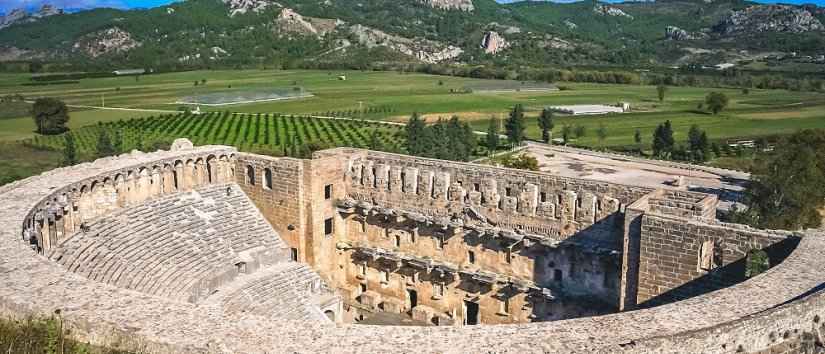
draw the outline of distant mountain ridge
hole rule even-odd
[[[825,53],[825,10],[816,6],[765,5],[739,0],[662,0],[655,2],[606,3],[590,1],[565,4],[533,1],[502,4],[492,0],[362,0],[358,2],[294,0],[192,0],[144,10],[95,9],[72,14],[47,6],[36,12],[12,11],[0,19],[0,61],[21,60],[59,61],[105,67],[128,65],[157,68],[275,65],[285,66],[308,65],[319,67],[379,63],[498,63],[507,65],[588,64],[597,65],[659,65],[714,64],[788,52],[816,57]]]

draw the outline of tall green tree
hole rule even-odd
[[[421,119],[419,114],[415,111],[410,118],[405,128],[406,134],[406,149],[409,154],[419,156],[427,149],[426,143],[425,130],[426,126],[425,122]]]
[[[666,93],[668,90],[667,86],[659,84],[656,88],[659,101],[662,102],[664,101]]]
[[[31,110],[32,116],[37,128],[37,133],[42,134],[59,134],[69,129],[66,126],[69,120],[69,116],[68,109],[64,102],[54,98],[38,98],[34,103]]]
[[[748,223],[761,228],[786,229],[817,228],[822,225],[822,216],[819,212],[825,203],[825,165],[825,129],[800,131],[780,141],[772,153],[757,163],[752,174],[752,180],[746,190],[745,204],[747,208],[734,214],[735,221]]]
[[[710,145],[706,132],[700,129],[699,126],[694,124],[691,127],[688,133],[688,145],[692,160],[702,162],[706,161],[709,157]]]
[[[715,115],[725,109],[729,103],[729,99],[724,93],[720,92],[712,92],[707,95],[705,100],[705,104],[710,111]]]
[[[116,154],[116,152],[109,135],[105,129],[100,129],[98,133],[98,137],[96,145],[97,157],[104,157],[111,156]]]
[[[525,138],[525,129],[524,110],[522,104],[517,104],[510,113],[505,123],[505,129],[508,140],[512,145],[519,145]]]
[[[654,132],[652,145],[653,153],[656,156],[660,158],[670,158],[675,144],[671,122],[668,120],[665,122],[658,125]]]
[[[74,137],[72,133],[67,133],[64,137],[64,144],[63,155],[62,166],[69,166],[77,164],[77,156],[76,145]]]
[[[553,114],[552,109],[544,108],[541,113],[538,120],[538,124],[542,132],[542,140],[546,143],[550,143],[552,130],[554,129]]]
[[[498,118],[492,117],[489,122],[486,136],[485,140],[487,149],[489,154],[493,154],[497,150],[499,143],[499,125],[500,123]]]

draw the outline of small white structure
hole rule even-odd
[[[143,69],[120,69],[122,70],[117,70],[113,71],[113,74],[118,75],[136,75],[145,74],[147,70]]]
[[[576,115],[596,115],[614,113],[624,113],[626,108],[622,106],[596,105],[565,105],[563,106],[554,106],[548,107],[552,110],[563,114]],[[629,110],[629,103],[627,107]]]

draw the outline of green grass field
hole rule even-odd
[[[586,127],[587,134],[573,142],[578,145],[613,147],[632,145],[636,128],[641,130],[645,146],[649,145],[654,127],[666,120],[673,122],[677,140],[683,141],[690,126],[695,123],[706,130],[712,140],[723,141],[727,139],[791,133],[802,128],[825,128],[825,94],[776,90],[752,90],[746,95],[738,89],[670,87],[663,103],[657,100],[655,87],[600,84],[560,83],[562,91],[541,91],[483,92],[487,89],[518,87],[523,83],[515,81],[501,81],[390,72],[243,70],[239,71],[197,71],[125,77],[85,79],[73,84],[38,86],[22,85],[29,82],[29,74],[0,74],[0,95],[20,94],[29,99],[46,96],[60,98],[71,106],[70,128],[75,131],[99,122],[110,123],[128,119],[158,116],[159,112],[107,110],[79,106],[105,107],[175,111],[182,105],[174,103],[184,97],[241,90],[267,90],[299,87],[312,93],[315,97],[214,107],[199,107],[204,111],[228,111],[253,114],[328,115],[403,122],[414,112],[421,112],[429,120],[456,115],[470,122],[478,130],[485,131],[490,117],[505,118],[508,110],[515,104],[524,104],[528,118],[528,136],[537,139],[541,135],[534,120],[542,108],[549,105],[630,103],[634,112],[616,115],[556,118],[555,136],[559,137],[563,125]],[[0,107],[0,141],[12,142],[35,138],[33,121],[24,113],[26,107],[19,105]],[[710,91],[722,91],[730,97],[730,106],[718,115],[711,115],[696,109]],[[245,149],[255,148],[256,141],[204,140],[195,142],[238,143]],[[323,138],[335,144],[363,144],[363,138],[349,140]],[[603,124],[608,136],[602,143],[597,138],[596,129]],[[165,138],[182,132],[172,130],[163,133]],[[221,125],[210,129],[233,129]],[[465,93],[467,87],[474,89],[472,93]]]

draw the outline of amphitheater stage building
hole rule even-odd
[[[649,170],[725,175],[721,186],[704,188],[635,180],[629,173],[613,180],[553,171],[533,172],[348,148],[319,151],[310,159],[280,158],[243,153],[226,146],[195,146],[180,138],[169,151],[135,152],[49,172],[0,187],[0,311],[5,317],[59,316],[75,340],[142,353],[609,353],[813,353],[821,351],[825,326],[825,234],[816,230],[794,232],[756,229],[716,220],[728,173],[686,165],[657,165]],[[596,165],[617,157],[588,155]]]

